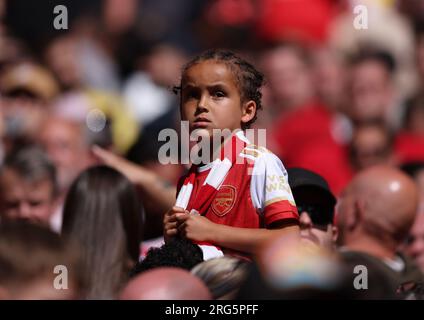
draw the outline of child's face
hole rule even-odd
[[[190,128],[190,132],[198,128],[200,136],[212,137],[212,129],[228,129],[232,131],[241,128],[242,123],[246,123],[252,119],[256,111],[256,105],[252,100],[246,103],[242,103],[241,95],[237,86],[235,77],[231,71],[225,64],[212,60],[206,60],[195,65],[189,68],[183,76],[181,93],[182,97],[181,110],[182,120],[189,121]]]

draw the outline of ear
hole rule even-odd
[[[242,115],[241,122],[243,123],[247,123],[253,119],[256,113],[257,108],[256,103],[252,100],[250,100],[242,105]]]
[[[364,205],[363,201],[359,199],[355,199],[353,204],[352,211],[349,216],[347,222],[347,226],[350,231],[356,229],[362,220],[363,216],[364,209]]]
[[[334,244],[337,243],[338,238],[339,234],[338,227],[334,225],[330,228],[332,228],[332,240]]]

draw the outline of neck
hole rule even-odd
[[[211,142],[210,147],[210,153],[211,157],[210,158],[210,162],[220,158],[221,157],[221,153],[220,155],[222,149],[227,142],[232,139],[233,135],[237,133],[234,133],[231,135],[221,137],[221,139],[220,143],[215,143],[214,145],[213,141]]]
[[[346,247],[351,250],[363,252],[378,258],[383,259],[390,259],[394,258],[396,249],[388,242],[383,245],[381,241],[372,238],[366,235],[362,235],[359,237],[346,241]]]

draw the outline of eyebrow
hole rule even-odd
[[[206,86],[208,88],[227,88],[228,86],[228,85],[222,82],[215,82],[217,83],[213,83]],[[199,86],[189,82],[185,84],[183,83],[181,87],[182,89],[189,88],[198,88]]]

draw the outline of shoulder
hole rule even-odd
[[[263,175],[266,173],[273,172],[275,171],[285,176],[287,175],[286,170],[281,160],[272,152],[264,147],[260,147],[255,145],[247,145],[240,154],[240,157],[247,159],[249,164],[253,171],[253,175]]]
[[[246,158],[250,160],[254,163],[279,162],[281,163],[281,161],[276,155],[266,148],[252,144],[248,144],[241,152],[239,155],[241,157]]]

